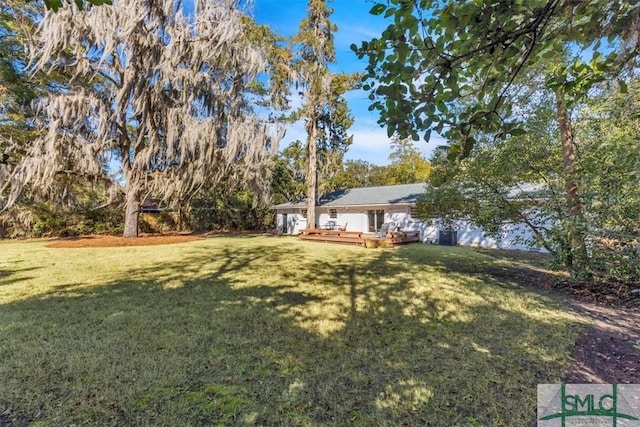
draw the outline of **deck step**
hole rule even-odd
[[[324,229],[302,229],[299,237],[303,240],[307,240],[330,243],[341,243],[361,245],[369,248],[380,247],[391,247],[401,244],[419,241],[419,232],[392,232],[388,233],[386,238],[381,238],[375,237],[371,234],[355,231],[328,230]]]
[[[311,240],[328,242],[345,243],[349,243],[362,244],[363,240],[358,237],[342,237],[326,235],[299,235],[300,239],[305,240]]]

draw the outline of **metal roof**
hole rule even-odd
[[[406,184],[387,186],[357,188],[341,190],[326,194],[320,197],[318,201],[318,206],[325,207],[336,207],[380,205],[407,204],[415,204],[418,198],[424,194],[426,190],[426,183],[417,183],[413,184]],[[295,202],[281,204],[271,207],[274,209],[297,208],[304,208],[306,205],[306,199]]]

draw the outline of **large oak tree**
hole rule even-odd
[[[238,8],[234,0],[196,1],[194,14],[184,14],[181,1],[167,0],[115,1],[110,7],[90,7],[80,10],[73,4],[67,4],[55,12],[47,12],[32,45],[34,70],[67,70],[73,73],[69,90],[43,98],[39,104],[40,125],[48,131],[32,142],[26,158],[15,170],[11,179],[10,201],[15,199],[26,183],[45,188],[67,173],[108,179],[114,164],[119,166],[121,176],[117,183],[124,188],[125,210],[124,237],[136,237],[138,216],[142,200],[149,194],[166,199],[181,198],[198,190],[200,186],[231,179],[267,188],[270,180],[270,159],[278,141],[266,121],[253,111],[248,94],[250,88],[259,87],[268,64],[269,48],[256,41],[255,34],[261,32]],[[87,78],[93,79],[91,86],[73,84]]]

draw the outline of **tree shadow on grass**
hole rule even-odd
[[[8,286],[24,281],[32,279],[33,277],[23,275],[26,272],[32,271],[40,269],[38,267],[30,267],[28,268],[10,268],[12,269],[4,268],[0,269],[0,287]]]
[[[21,321],[0,327],[0,354],[5,384],[0,395],[0,413],[7,411],[18,424],[41,419],[49,423],[109,424],[282,425],[531,425],[535,417],[535,384],[558,381],[563,371],[564,362],[578,319],[560,311],[548,297],[524,291],[511,282],[499,287],[478,268],[474,274],[458,271],[469,268],[468,254],[422,247],[372,252],[347,250],[337,259],[308,256],[302,246],[253,245],[250,249],[228,246],[201,248],[167,265],[128,270],[124,279],[96,287],[57,287],[48,294],[2,306],[20,316]],[[480,255],[474,265],[482,265]]]

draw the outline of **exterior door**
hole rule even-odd
[[[368,210],[368,226],[369,232],[375,232],[379,230],[381,226],[384,222],[384,210]]]

